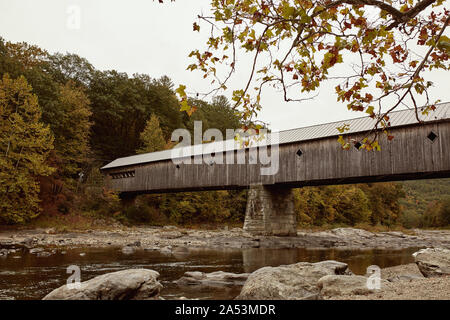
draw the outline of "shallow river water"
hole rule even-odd
[[[381,268],[414,262],[411,254],[418,248],[395,250],[358,250],[316,249],[312,250],[300,248],[286,249],[225,249],[221,250],[201,249],[190,249],[187,253],[168,255],[155,251],[138,250],[131,254],[123,254],[120,248],[80,248],[63,250],[59,248],[56,253],[48,257],[38,257],[34,254],[26,253],[16,253],[0,259],[0,299],[40,299],[54,289],[66,283],[67,276],[66,269],[69,265],[78,265],[81,270],[81,281],[85,281],[102,274],[129,268],[148,268],[160,272],[160,279],[164,287],[160,295],[167,299],[176,299],[180,297],[203,299],[232,299],[240,293],[240,286],[215,288],[179,287],[172,282],[178,279],[187,271],[196,271],[211,272],[220,270],[235,273],[252,272],[261,267],[295,263],[303,261],[316,262],[331,259],[348,263],[350,269],[357,274],[365,274],[368,265],[377,265]]]

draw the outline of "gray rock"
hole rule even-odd
[[[33,248],[29,250],[29,253],[34,254],[36,254],[41,253],[45,251],[43,248]]]
[[[55,234],[56,232],[55,228],[49,228],[45,230],[45,233],[48,234]]]
[[[376,237],[374,233],[360,229],[352,228],[335,228],[330,231],[332,234],[342,238],[359,238],[370,239]]]
[[[141,245],[141,241],[137,240],[139,241],[132,242],[134,243],[127,244],[127,246],[132,247],[140,247]]]
[[[135,252],[135,248],[130,246],[124,246],[121,250],[122,253],[125,254],[133,254]]]
[[[183,277],[174,282],[180,286],[197,285],[211,287],[226,286],[243,285],[247,279],[249,275],[248,273],[237,274],[228,272],[218,271],[210,273],[205,273],[197,271],[192,272],[186,272]]]
[[[410,263],[410,264],[394,266],[381,269],[381,278],[386,280],[390,282],[405,281],[424,279],[424,277],[415,263]]]
[[[331,260],[315,263],[302,262],[295,264],[276,267],[265,267],[257,270],[250,275],[244,285],[237,299],[251,300],[256,299],[261,299],[265,300],[270,299],[298,300],[307,299],[315,299],[319,298],[319,289],[317,285],[318,280],[327,275],[333,275],[350,274],[347,264]]]
[[[168,232],[161,232],[160,234],[160,238],[165,239],[175,239],[180,238],[184,235],[181,232],[177,231],[172,231]]]
[[[168,246],[164,247],[160,249],[160,253],[164,254],[165,255],[171,255],[172,253],[172,248],[171,246]]]
[[[320,290],[320,294],[324,296],[354,295],[365,295],[375,291],[368,288],[367,283],[368,278],[364,276],[356,275],[326,275],[318,280],[318,286]],[[381,280],[381,287],[386,284],[386,280]]]
[[[81,288],[69,288],[66,284],[54,290],[44,297],[43,300],[136,300],[157,299],[162,286],[158,280],[159,273],[153,270],[145,269],[129,269],[105,274],[81,283]]]
[[[38,239],[33,237],[34,238],[27,238],[22,241],[21,240],[21,244],[23,244],[27,246],[30,246],[36,244],[38,241]]]
[[[187,257],[190,253],[188,248],[184,247],[174,247],[171,252],[172,252],[173,256],[178,259],[183,259]]]
[[[155,247],[150,247],[144,248],[144,251],[156,251],[160,249],[159,247],[153,246]]]
[[[43,251],[38,253],[35,255],[38,257],[48,257],[54,254],[55,253],[47,251]]]
[[[426,248],[414,253],[413,255],[416,263],[418,267],[422,274],[426,277],[436,277],[450,275],[450,250],[442,248]]]
[[[401,232],[397,231],[391,231],[387,232],[383,232],[380,234],[382,234],[394,237],[402,238],[406,238],[407,236]]]

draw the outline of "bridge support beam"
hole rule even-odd
[[[274,186],[252,185],[249,190],[244,226],[244,230],[255,235],[293,236],[297,235],[297,218],[294,209],[294,199],[291,187]]]

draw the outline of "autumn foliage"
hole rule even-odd
[[[0,82],[0,194],[0,222],[8,224],[26,222],[40,214],[39,196],[40,186],[38,179],[41,176],[48,176],[54,171],[47,163],[48,156],[53,147],[53,137],[48,126],[43,124],[41,120],[41,113],[36,95],[33,94],[31,89],[24,77],[12,79],[5,74]]]
[[[243,119],[249,123],[262,108],[261,95],[265,87],[271,86],[281,91],[284,101],[300,102],[314,98],[316,92],[322,84],[331,82],[335,88],[336,99],[346,104],[348,109],[364,113],[377,120],[371,133],[362,142],[362,148],[370,150],[379,149],[378,136],[381,131],[389,136],[390,113],[403,104],[414,106],[418,122],[420,113],[427,113],[439,100],[428,95],[433,82],[427,79],[426,71],[437,69],[449,70],[450,39],[444,33],[450,21],[450,13],[442,0],[297,0],[212,0],[210,14],[200,15],[193,25],[193,32],[206,32],[206,50],[195,49],[189,55],[194,61],[186,69],[200,72],[204,78],[210,79],[213,90],[204,94],[227,90],[230,80],[238,68],[251,74],[242,82],[240,87],[232,91],[234,108],[240,111]],[[178,93],[182,101],[182,110],[191,113],[193,109],[187,103],[185,88],[181,87]],[[238,65],[242,55],[251,57],[252,64]],[[341,139],[342,146],[348,148],[348,141]]]

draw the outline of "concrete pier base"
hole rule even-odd
[[[244,226],[244,230],[252,234],[257,235],[292,236],[297,235],[297,218],[294,209],[294,199],[291,187],[274,186],[252,185],[249,191]]]

